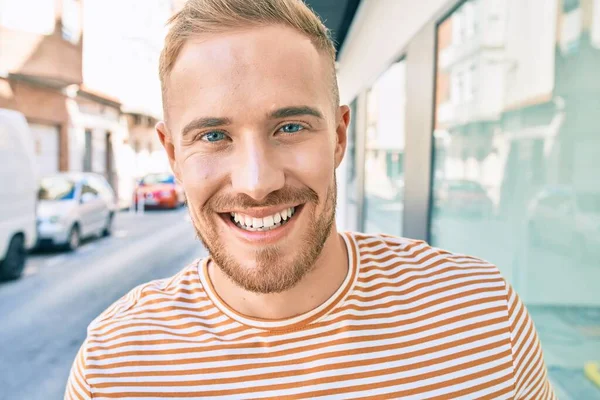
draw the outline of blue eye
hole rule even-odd
[[[279,130],[285,133],[296,133],[300,131],[305,129],[302,125],[295,123],[290,123],[283,125]]]
[[[216,142],[225,139],[226,135],[222,132],[216,131],[212,131],[214,132],[209,132],[203,135],[201,139],[205,141],[212,142]]]

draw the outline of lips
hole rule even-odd
[[[250,208],[233,211],[220,212],[218,215],[225,224],[234,237],[242,241],[253,246],[257,245],[262,246],[274,244],[290,235],[294,228],[299,216],[303,213],[305,204],[299,204],[292,207],[281,206]],[[246,223],[246,217],[249,217],[249,223]],[[273,225],[271,225],[271,217],[273,220]],[[279,219],[279,223],[275,221]]]

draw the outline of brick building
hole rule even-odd
[[[30,0],[19,1],[12,0],[1,2],[0,19],[0,108],[14,109],[23,113],[28,119],[36,141],[35,146],[41,169],[50,172],[69,169],[69,119],[68,103],[70,99],[76,96],[77,86],[82,83],[82,46],[77,27],[76,11],[79,6],[78,1],[66,1],[34,2]],[[31,16],[34,3],[39,6],[36,14]]]
[[[100,2],[77,0],[0,0],[0,107],[20,111],[27,119],[34,137],[38,168],[42,176],[62,171],[91,171],[105,175],[119,195],[122,204],[126,206],[136,180],[146,173],[164,171],[170,169],[154,130],[155,122],[161,118],[160,90],[157,73],[159,53],[162,45],[164,23],[179,6],[169,0],[158,0],[147,3],[134,0],[104,0]],[[111,27],[107,30],[106,19],[111,19]]]
[[[83,82],[82,0],[6,0],[0,3],[0,107],[19,111],[25,115],[32,131],[38,166],[41,176],[61,171],[92,171],[104,174],[118,191],[119,178],[116,174],[116,149],[128,140],[127,122],[121,111],[120,100],[86,87]]]

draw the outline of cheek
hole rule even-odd
[[[290,169],[293,175],[305,185],[314,190],[318,193],[320,198],[324,199],[324,194],[330,184],[334,171],[334,150],[331,144],[323,140],[303,146],[288,156],[286,154],[286,158],[294,163]]]
[[[219,189],[222,178],[218,173],[223,170],[220,166],[219,159],[214,157],[199,155],[190,155],[185,158],[181,165],[182,180],[184,188],[189,199],[196,207],[201,206]]]

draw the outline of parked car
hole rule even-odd
[[[117,208],[115,194],[109,184],[103,176],[93,173],[61,173],[41,180],[38,196],[38,245],[43,246],[59,246],[71,251],[75,250],[79,246],[82,239],[93,236],[110,236],[114,217]]]
[[[24,116],[20,113],[8,110],[0,109],[0,158],[2,165],[0,169],[0,280],[17,279],[22,273],[25,267],[28,249],[32,248],[36,242],[36,199],[37,177],[33,140],[29,127]]]
[[[536,195],[529,207],[528,233],[531,244],[535,246],[541,246],[545,245],[580,260],[589,258],[598,259],[600,255],[600,192],[576,191],[572,188],[567,186],[551,186],[544,189]]]
[[[157,173],[144,176],[140,181],[134,195],[134,199],[140,208],[143,203],[144,208],[163,208],[174,209],[182,206],[185,202],[185,197],[183,189],[176,181],[174,175],[167,173]]]
[[[479,182],[468,180],[440,180],[435,184],[436,190],[434,200],[434,211],[448,215],[466,216],[489,217],[493,212],[493,202],[489,197],[484,187]]]

